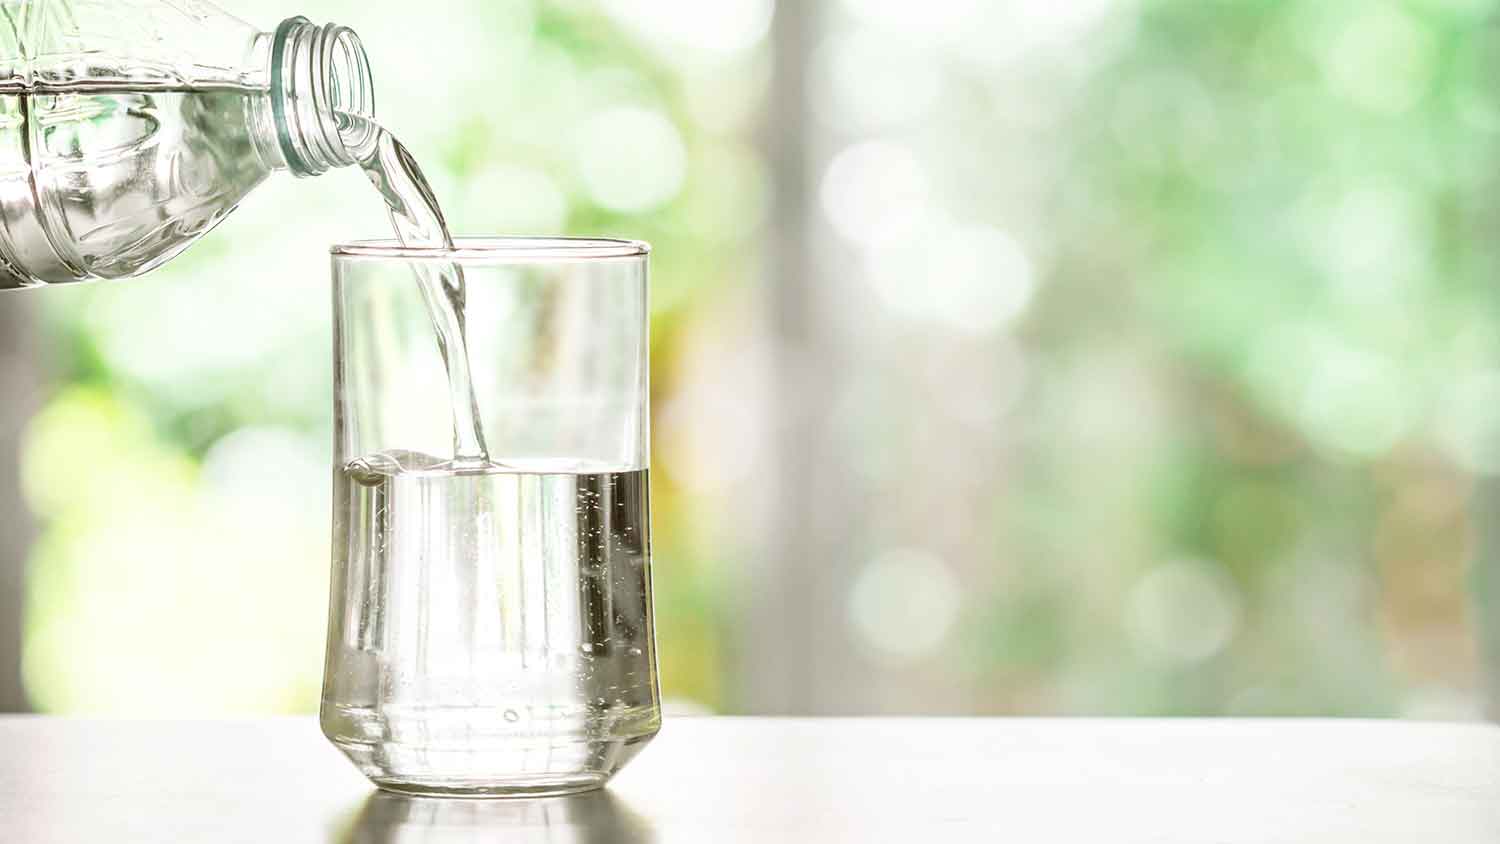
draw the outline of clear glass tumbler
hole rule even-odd
[[[600,787],[658,731],[660,723],[649,564],[647,251],[642,243],[604,239],[460,239],[453,248],[409,248],[384,240],[333,248],[335,352],[335,481],[331,599],[321,718],[323,732],[379,787],[408,793],[483,796],[560,794]]]

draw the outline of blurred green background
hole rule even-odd
[[[632,236],[653,241],[653,492],[658,633],[664,691],[675,708],[732,712],[905,712],[1482,716],[1500,657],[1500,561],[1489,526],[1500,463],[1500,92],[1500,4],[1489,0],[926,0],[715,0],[436,0],[423,4],[222,0],[224,9],[268,28],[292,13],[352,25],[373,58],[379,113],[423,162],[458,232]],[[213,235],[142,280],[8,296],[0,305],[34,318],[36,346],[19,359],[45,374],[22,438],[23,493],[41,528],[27,558],[22,675],[32,704],[43,711],[136,714],[308,712],[317,706],[326,597],[331,432],[327,245],[386,232],[382,206],[357,172],[272,179]]]

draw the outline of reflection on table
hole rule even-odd
[[[520,799],[445,799],[407,796],[380,791],[369,796],[362,805],[351,831],[335,840],[335,844],[437,844],[504,841],[508,844],[650,844],[657,839],[649,823],[605,789],[576,796]]]

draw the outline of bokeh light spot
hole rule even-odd
[[[1346,302],[1387,302],[1398,297],[1404,285],[1421,276],[1426,268],[1431,244],[1424,218],[1413,205],[1411,194],[1405,189],[1381,186],[1353,190],[1343,195],[1335,206],[1328,226],[1317,226],[1318,234],[1308,234],[1322,245],[1334,289]]]
[[[850,595],[849,622],[858,640],[880,658],[892,662],[913,661],[932,653],[941,645],[956,620],[960,605],[959,583],[945,562],[926,551],[900,549],[886,552],[873,559],[857,576]]]
[[[683,185],[686,167],[686,152],[682,137],[671,121],[658,111],[633,106],[606,109],[585,122],[577,132],[577,153],[579,172],[585,188],[596,203],[608,209],[624,213],[642,212],[661,206],[675,197]]]
[[[1309,377],[1299,410],[1299,420],[1303,428],[1316,442],[1334,451],[1360,456],[1376,456],[1391,449],[1408,430],[1411,422],[1410,393],[1394,363],[1377,354],[1335,344],[1323,346],[1318,357],[1299,365],[1310,366]]]
[[[1256,343],[1247,366],[1247,377],[1265,403],[1302,431],[1313,443],[1331,454],[1348,457],[1371,457],[1385,453],[1407,435],[1414,422],[1414,401],[1418,398],[1408,375],[1397,361],[1372,350],[1355,346],[1321,324],[1286,325],[1265,333]]]
[[[1451,384],[1440,399],[1434,424],[1434,436],[1441,449],[1462,467],[1470,471],[1486,474],[1500,473],[1500,371],[1483,371],[1462,375]]]
[[[852,242],[875,246],[887,245],[918,233],[927,213],[930,189],[926,169],[913,151],[897,143],[886,141],[866,141],[844,149],[831,160],[822,182],[821,198],[824,211],[835,230]]]
[[[1132,589],[1127,604],[1126,629],[1131,641],[1140,652],[1162,662],[1185,664],[1199,663],[1221,652],[1233,638],[1239,623],[1240,599],[1234,584],[1211,563],[1184,559],[1159,565],[1147,572]]]
[[[994,226],[952,224],[936,226],[924,236],[907,239],[870,253],[870,278],[884,302],[895,312],[910,319],[928,321],[975,335],[989,333],[1019,317],[1030,302],[1036,287],[1035,271],[1029,258],[1016,239]]]
[[[1437,47],[1433,35],[1422,23],[1391,4],[1372,2],[1350,8],[1354,13],[1323,54],[1324,70],[1333,89],[1355,103],[1371,110],[1393,115],[1407,112],[1426,95],[1436,69]]]

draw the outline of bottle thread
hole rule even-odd
[[[316,176],[332,168],[354,164],[360,157],[360,152],[375,141],[373,84],[366,54],[357,35],[348,27],[332,24],[317,26],[301,16],[284,20],[274,33],[271,54],[271,102],[279,147],[289,169],[297,176]]]

